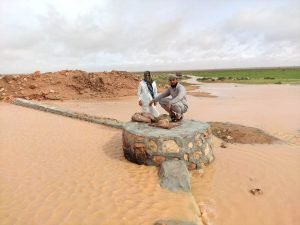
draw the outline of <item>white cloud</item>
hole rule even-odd
[[[290,66],[299,65],[300,59],[300,4],[296,1],[259,1],[255,2],[241,1],[228,1],[224,3],[216,0],[208,2],[196,0],[180,1],[120,0],[94,1],[48,0],[41,1],[35,0],[18,0],[12,1],[0,0],[0,56],[0,73],[31,72],[35,70],[47,71],[65,69],[82,69],[90,71],[96,71],[116,69],[134,70],[193,69],[232,67],[267,66]]]

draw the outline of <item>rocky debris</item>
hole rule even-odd
[[[160,115],[159,115],[157,119],[159,120],[166,119],[170,122],[171,122],[171,117],[167,114],[162,114]]]
[[[262,195],[263,193],[261,189],[257,188],[254,188],[248,191],[253,195]]]
[[[38,86],[34,84],[30,84],[28,87],[31,89],[36,89],[37,87]]]
[[[187,221],[179,220],[161,220],[157,221],[153,224],[156,225],[196,225],[195,223]]]
[[[160,186],[167,189],[171,191],[177,192],[180,191],[189,192],[191,191],[190,176],[190,175],[187,169],[185,162],[181,160],[174,160],[172,161],[165,161],[161,164],[159,172],[160,182]]]
[[[179,123],[175,122],[170,122],[166,119],[162,119],[158,120],[158,122],[152,123],[148,125],[150,126],[166,129],[171,129],[179,126]]]
[[[1,96],[0,94],[0,102],[1,100],[7,102],[12,102],[13,100],[13,98],[9,96]]]
[[[218,122],[209,122],[210,125],[212,129],[212,133],[217,137],[223,140],[224,142],[229,143],[253,144],[270,144],[276,141],[280,140],[276,138],[267,134],[263,131],[259,129],[251,127],[249,127],[237,124]]]
[[[160,119],[157,121],[157,125],[155,126],[162,128],[169,129],[174,127],[170,125],[172,125],[168,119],[166,118],[164,119]]]
[[[139,113],[135,113],[131,118],[131,119],[133,122],[137,122],[148,123],[149,125],[150,126],[167,129],[170,129],[178,126],[179,124],[175,122],[171,122],[171,119],[169,115],[163,114],[158,117],[154,117],[151,113],[147,113],[143,112],[142,113],[138,112]]]
[[[132,121],[137,122],[149,123],[157,121],[156,120],[156,119],[151,113],[147,113],[143,112],[141,113],[137,112],[139,113],[135,113],[131,118]]]
[[[63,71],[42,73],[39,71],[29,74],[9,75],[1,76],[0,83],[0,96],[7,96],[10,98],[18,97],[36,100],[56,100],[60,99],[64,100],[75,99],[100,98],[106,98],[126,96],[135,94],[139,81],[138,77],[135,75],[130,73],[118,71],[89,73],[81,70],[61,70]]]
[[[222,142],[220,145],[221,148],[227,148],[228,146],[229,145],[225,142]]]

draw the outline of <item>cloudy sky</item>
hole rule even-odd
[[[285,66],[300,66],[300,0],[264,0],[254,1],[244,0],[235,1],[231,0],[223,1],[213,0],[209,1],[201,0],[30,0],[0,0],[0,73],[26,73],[39,70],[43,72],[67,69],[80,69],[88,71],[108,71],[114,69],[133,71],[159,70],[200,69],[254,67]]]

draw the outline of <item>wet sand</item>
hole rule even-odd
[[[262,145],[248,145],[234,144],[225,149],[219,147],[220,141],[216,139],[214,152],[216,156],[215,162],[206,168],[203,176],[196,172],[192,172],[192,193],[194,198],[189,195],[171,193],[160,188],[155,168],[135,165],[125,161],[122,155],[121,144],[121,134],[118,130],[6,104],[1,104],[0,117],[1,128],[0,132],[1,160],[0,218],[7,224],[42,224],[76,224],[151,224],[157,219],[179,219],[202,220],[204,224],[231,225],[235,224],[252,225],[262,224],[268,225],[297,224],[300,219],[299,203],[300,189],[300,143],[299,139],[300,119],[300,86],[282,85],[247,85],[225,84],[207,84],[200,87],[200,90],[219,96],[215,98],[205,98],[188,96],[190,107],[186,117],[206,121],[227,121],[260,128],[283,140],[282,144]],[[139,110],[136,96],[98,102],[92,100],[83,102],[69,101],[51,103],[79,111],[95,115],[115,118],[126,122],[134,112]],[[261,188],[263,195],[254,196],[248,191],[252,188]],[[195,201],[201,212],[201,218],[195,218],[196,210],[191,209]]]

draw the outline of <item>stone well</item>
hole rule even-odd
[[[130,161],[139,164],[152,165],[159,166],[164,160],[184,160],[186,163],[189,170],[196,169],[200,169],[203,164],[207,165],[214,160],[214,157],[212,149],[212,135],[210,127],[208,123],[192,120],[184,120],[179,122],[179,126],[171,129],[164,129],[150,126],[145,123],[129,122],[124,125],[123,132],[123,147],[125,158]]]

